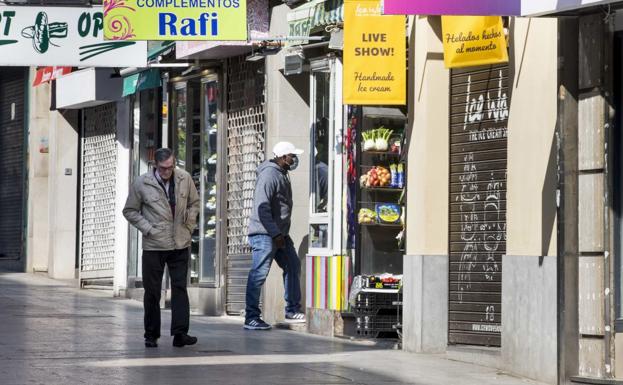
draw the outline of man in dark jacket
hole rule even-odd
[[[252,248],[253,265],[248,277],[246,296],[245,329],[254,330],[267,330],[272,327],[262,320],[259,305],[261,289],[268,275],[273,258],[283,271],[286,307],[285,312],[286,322],[305,323],[305,315],[301,313],[300,268],[300,262],[292,240],[289,235],[293,203],[292,198],[292,190],[288,173],[298,167],[298,156],[304,152],[288,142],[280,142],[275,145],[273,150],[274,158],[261,164],[257,170],[257,179],[254,197],[254,204],[249,225],[249,241]]]

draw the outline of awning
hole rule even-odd
[[[154,60],[159,56],[164,53],[168,50],[175,48],[175,41],[148,41],[148,56],[147,61],[150,62]]]
[[[335,24],[343,22],[344,17],[343,6],[343,0],[312,0],[288,12],[287,18],[289,26],[289,36],[309,36],[311,32],[316,31],[328,25]]]
[[[47,67],[38,68],[36,72],[35,77],[33,81],[33,87],[37,86],[41,84],[49,81],[54,80],[64,75],[68,74],[72,72],[72,67],[63,67],[49,66]]]
[[[160,87],[161,83],[161,78],[159,69],[149,69],[129,76],[123,79],[123,89],[122,96],[124,97],[135,93],[144,90]]]

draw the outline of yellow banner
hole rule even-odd
[[[344,104],[363,105],[406,105],[406,21],[405,16],[387,16],[381,14],[381,2],[377,0],[345,0],[344,9],[344,63],[343,96]]]
[[[247,41],[247,19],[246,0],[104,0],[104,37],[108,40],[125,40],[130,41],[141,40],[214,40]]]
[[[498,16],[442,16],[442,25],[444,49],[444,61],[447,68],[458,68],[508,62],[508,53],[502,18]]]

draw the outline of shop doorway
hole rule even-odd
[[[132,108],[131,120],[132,122],[132,165],[131,174],[132,182],[141,175],[146,173],[152,169],[153,165],[154,153],[160,147],[161,129],[160,131],[161,113],[160,107],[161,93],[161,88],[154,88],[138,92],[131,98]],[[130,248],[128,266],[128,272],[129,282],[140,280],[142,276],[142,236],[136,227],[130,226]],[[133,285],[130,287],[137,287]]]

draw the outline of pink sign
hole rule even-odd
[[[391,15],[465,15],[488,16],[517,16],[521,14],[521,0],[384,0],[384,14]]]

